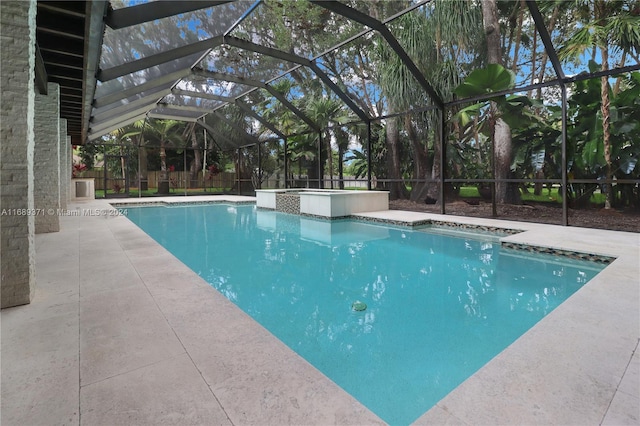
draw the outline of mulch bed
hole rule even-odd
[[[573,226],[590,228],[632,232],[640,232],[640,210],[623,210],[596,208],[588,209],[568,209],[568,216],[569,225]],[[527,203],[520,205],[497,205],[497,219],[519,221],[553,224],[562,225],[562,206],[552,206],[541,203]],[[493,218],[491,203],[474,199],[469,200],[458,200],[446,203],[445,208],[446,214],[476,217]],[[391,200],[389,208],[395,210],[417,211],[435,213],[440,213],[440,205],[419,203],[406,200]]]

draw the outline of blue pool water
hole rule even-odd
[[[323,221],[257,209],[253,206],[236,206],[215,204],[178,207],[152,207],[128,208],[128,218],[281,340],[388,423],[400,425],[411,423],[597,274],[604,266],[587,262],[501,249],[492,236],[456,237],[352,221]],[[354,311],[351,306],[357,300],[368,305],[365,311]]]

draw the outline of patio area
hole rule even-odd
[[[69,204],[69,211],[81,214],[60,216],[60,232],[36,235],[36,296],[30,304],[1,311],[2,390],[1,423],[5,425],[72,424],[100,425],[115,424],[384,424],[380,419],[234,305],[102,199]],[[545,318],[417,420],[416,424],[590,424],[627,425],[640,424],[640,355],[637,350],[640,336],[640,234],[401,211],[383,211],[358,214],[374,218],[409,222],[429,219],[521,229],[525,231],[505,238],[508,242],[616,257],[612,264]],[[249,202],[251,197],[221,196],[217,197],[188,197],[188,201],[225,200],[231,202]],[[147,201],[185,202],[184,198],[155,198]]]

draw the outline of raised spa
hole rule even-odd
[[[280,189],[256,190],[256,204],[258,208],[268,209],[286,213],[308,215],[329,218],[346,217],[356,213],[388,210],[389,204],[389,193],[384,191],[327,190],[323,189]]]

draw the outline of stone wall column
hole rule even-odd
[[[61,209],[67,209],[67,192],[69,191],[70,185],[68,178],[67,168],[70,167],[68,158],[67,157],[67,119],[60,119],[59,157],[58,172],[59,194],[59,205]]]
[[[35,126],[34,177],[35,181],[34,196],[35,207],[38,212],[45,212],[35,216],[35,234],[53,232],[58,232],[60,229],[58,211],[60,207],[59,200],[60,182],[59,169],[60,161],[59,157],[60,133],[60,92],[59,85],[55,83],[48,83],[48,95],[36,94],[35,99]]]
[[[0,1],[0,59],[2,64],[0,75],[0,91],[2,98],[0,105],[0,211],[0,233],[1,237],[0,256],[1,271],[0,280],[0,300],[2,308],[30,303],[35,293],[35,245],[34,238],[35,226],[34,207],[34,134],[35,72],[36,0],[23,1]]]
[[[66,201],[67,203],[71,202],[71,198],[75,195],[75,192],[72,193],[71,188],[71,180],[73,176],[73,170],[72,172],[73,162],[73,148],[71,142],[71,136],[67,136],[66,139],[65,150],[66,148],[66,179],[65,181],[67,186],[66,195]]]

